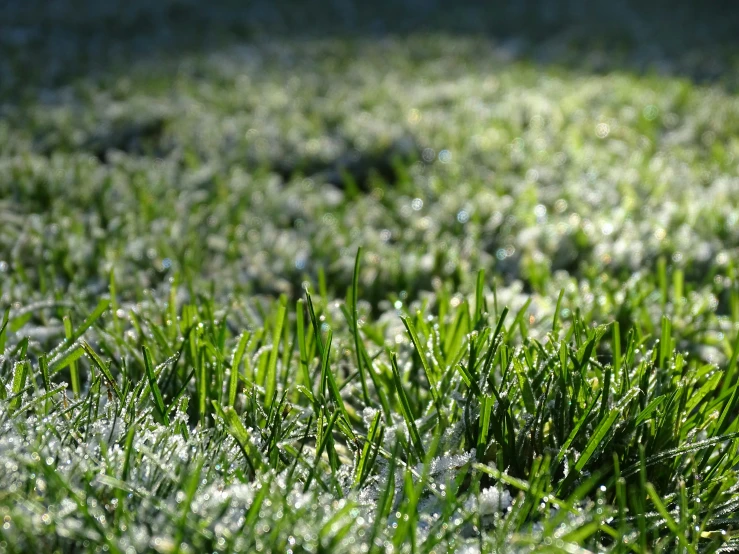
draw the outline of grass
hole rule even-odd
[[[516,56],[509,41],[430,32],[379,38],[326,36],[252,40],[148,62],[132,60],[126,71],[86,72],[94,61],[59,46],[63,84],[46,83],[29,68],[24,96],[0,90],[0,552],[531,552],[732,552],[738,550],[739,474],[739,181],[739,112],[731,52],[721,59],[726,79],[702,84],[688,76],[633,71],[629,65],[600,73],[573,62],[535,62],[544,51],[577,47],[565,34],[550,43],[526,42],[529,56]],[[58,37],[33,42],[23,55],[2,42],[0,74],[50,50]]]

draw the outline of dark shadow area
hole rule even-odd
[[[684,76],[696,82],[723,82],[733,89],[736,85],[735,69],[739,42],[739,7],[733,0],[660,0],[649,2],[637,0],[529,0],[501,2],[422,0],[398,0],[360,3],[343,0],[251,0],[155,0],[0,0],[0,98],[17,99],[38,89],[66,85],[81,77],[104,74],[141,61],[208,51],[239,43],[268,40],[359,39],[430,32],[482,36],[504,43],[515,58],[526,58],[541,64],[555,63],[588,71],[624,70],[638,72],[653,71]]]

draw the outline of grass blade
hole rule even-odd
[[[408,317],[400,317],[403,323],[415,348],[417,354],[420,360],[425,374],[429,384],[429,388],[434,405],[440,419],[442,417],[437,380],[434,373],[429,365],[427,358],[414,326]]]
[[[272,339],[272,347],[268,361],[265,388],[265,405],[268,409],[276,390],[277,382],[277,364],[279,356],[279,350],[282,334],[282,330],[287,311],[286,298],[281,297],[274,325]]]
[[[74,397],[77,398],[80,396],[80,386],[78,366],[76,361],[70,361],[68,365],[70,372],[71,387]],[[73,336],[73,331],[70,317],[66,315],[63,319],[63,324],[66,338],[68,342]]]
[[[398,367],[395,353],[390,353],[391,362],[395,387],[400,400],[401,410],[409,432],[414,449],[419,460],[424,460],[425,453],[422,441],[414,419],[409,400],[403,387],[400,373]]]
[[[239,368],[248,342],[251,336],[250,331],[244,331],[240,337],[237,345],[233,352],[231,363],[230,377],[229,382],[228,406],[234,406],[235,404],[237,393],[239,372]]]
[[[358,319],[358,310],[357,306],[358,300],[358,287],[359,271],[361,256],[361,246],[357,250],[353,273],[350,304],[351,312],[351,319],[350,323],[354,337],[355,349],[355,354],[361,383],[363,399],[366,405],[370,405],[370,400],[363,361],[360,349],[360,345],[361,339],[359,334]],[[365,369],[371,371],[371,367]]]
[[[29,372],[28,367],[29,363],[27,360],[23,360],[16,363],[14,367],[13,378],[11,386],[11,394],[14,398],[10,403],[10,410],[13,411],[17,410],[20,406],[22,401],[22,392],[25,386],[26,379]]]
[[[170,423],[166,408],[159,388],[154,370],[154,365],[152,361],[149,349],[143,345],[142,350],[145,364],[145,368],[151,390],[157,410],[165,425],[169,426]]]
[[[105,378],[108,383],[115,393],[119,400],[123,400],[122,394],[116,383],[115,379],[111,373],[108,367],[97,354],[91,346],[83,340],[82,347],[94,364]]]

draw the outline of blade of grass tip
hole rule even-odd
[[[364,366],[360,350],[360,341],[358,321],[358,288],[359,272],[362,250],[360,245],[357,249],[353,273],[351,295],[351,324],[354,337],[355,347],[355,353],[357,361],[357,365],[360,377],[363,399],[365,405],[371,405]]]
[[[310,374],[306,338],[306,331],[304,319],[304,309],[305,303],[303,299],[298,299],[296,305],[296,319],[298,346],[300,358],[299,362],[304,386],[313,394],[312,385],[312,380]]]
[[[663,256],[658,259],[657,270],[659,287],[661,294],[660,298],[662,311],[664,313],[668,299],[667,271],[666,260]]]
[[[486,310],[484,294],[484,285],[485,273],[484,269],[480,269],[477,274],[475,306],[476,316],[474,324],[475,329],[483,320]]]
[[[310,293],[306,292],[306,297],[310,316],[312,325],[314,330],[315,340],[318,350],[319,355],[323,357],[324,345],[321,330],[321,326],[318,322],[317,316],[314,307]]]
[[[142,349],[145,364],[145,368],[147,375],[150,387],[155,403],[157,410],[165,425],[169,426],[170,422],[162,396],[156,378],[154,371],[154,366],[149,349],[144,345]]]
[[[115,279],[115,271],[111,268],[109,275],[109,292],[113,322],[113,326],[117,338],[121,337],[122,333],[120,321],[118,314],[117,289]]]
[[[680,530],[672,515],[670,514],[652,483],[646,483],[646,489],[649,496],[657,510],[674,536],[678,541],[689,553],[693,554],[697,553],[695,549]]]
[[[453,331],[448,329],[444,334],[444,340],[442,349],[446,358],[450,358],[456,353],[460,351],[464,335],[465,334],[462,329],[466,310],[466,303],[462,303],[456,308],[459,310],[453,324],[452,323]]]
[[[672,351],[671,346],[671,321],[667,316],[663,316],[661,323],[661,330],[659,354],[659,369],[665,369],[667,360]]]
[[[706,381],[697,392],[692,393],[685,407],[685,414],[687,415],[691,414],[694,408],[701,404],[702,400],[710,393],[714,392],[723,376],[722,372],[717,372]]]
[[[523,319],[525,312],[528,308],[531,303],[532,299],[530,296],[519,310],[516,315],[514,321],[511,326],[508,330],[506,337],[506,341],[510,342]]]
[[[473,393],[477,398],[481,398],[483,394],[475,378],[464,365],[460,362],[461,363],[456,363],[454,367],[458,370],[465,384],[471,389]]]
[[[239,372],[239,368],[248,342],[251,336],[250,331],[244,331],[240,337],[237,345],[233,352],[231,363],[229,385],[228,406],[234,406],[235,404],[237,393]]]
[[[108,367],[87,342],[83,340],[82,348],[88,355],[94,364],[105,378],[108,383],[115,393],[119,400],[123,400],[122,394],[116,383],[116,382]]]
[[[99,302],[94,310],[74,332],[55,348],[49,354],[50,361],[49,370],[52,375],[63,369],[83,355],[84,351],[81,347],[71,348],[77,339],[81,337],[87,329],[89,329],[108,307],[109,303],[109,299],[104,299]]]
[[[11,391],[12,395],[14,397],[10,404],[10,410],[14,411],[20,407],[22,400],[22,396],[21,392],[25,386],[26,378],[28,374],[28,367],[29,363],[26,359],[15,363]]]
[[[327,333],[326,344],[321,356],[321,364],[320,383],[319,392],[324,398],[327,396],[328,380],[329,367],[330,357],[329,357],[333,334],[332,330],[329,328]]]
[[[160,373],[160,382],[163,378],[163,382],[159,389],[168,390],[173,382],[176,387],[176,381],[175,377],[179,377],[181,372],[177,370],[180,359],[181,360],[186,347],[189,343],[189,334],[193,328],[189,328],[183,336],[179,347],[170,366],[170,368],[166,378]],[[124,374],[124,383],[128,384],[129,381]],[[124,397],[125,395],[125,389],[124,391]]]
[[[78,367],[76,361],[71,361],[69,364],[71,385],[72,391],[75,398],[78,398],[80,394],[80,387]],[[65,335],[68,342],[73,337],[73,331],[70,316],[68,315],[63,318],[63,323]]]
[[[608,365],[605,369],[605,373],[602,390],[602,401],[599,413],[599,420],[602,420],[605,416],[610,398],[610,394],[612,375],[612,366]]]
[[[487,441],[490,424],[490,418],[493,406],[494,406],[494,399],[490,396],[484,396],[480,410],[480,423],[477,444],[477,457],[478,461],[481,461],[485,453],[485,449],[487,445]]]
[[[45,355],[41,355],[39,358],[39,368],[41,372],[44,387],[47,392],[50,390],[50,381],[48,367],[48,363]]]
[[[231,406],[222,408],[222,414],[227,426],[228,432],[232,435],[239,445],[247,461],[255,470],[263,467],[264,463],[261,454],[251,441],[250,434],[236,412]]]
[[[169,293],[169,299],[167,309],[168,320],[167,325],[169,332],[169,337],[171,341],[174,341],[177,336],[177,295],[178,289],[179,277],[176,273],[171,282]],[[224,324],[226,320],[224,316]]]
[[[425,456],[423,445],[415,421],[411,408],[409,400],[402,385],[401,375],[397,363],[396,354],[391,351],[390,356],[395,386],[398,395],[400,400],[402,414],[405,420],[411,439],[413,445],[419,460],[423,460]]]
[[[408,333],[415,348],[428,382],[430,393],[440,421],[442,420],[441,404],[438,389],[438,382],[435,375],[428,362],[425,352],[419,339],[416,331],[409,317],[400,317]]]
[[[101,299],[94,310],[72,334],[71,337],[68,337],[61,347],[62,349],[67,348],[73,344],[86,330],[90,328],[107,309],[110,303],[110,299]]]
[[[613,321],[613,335],[612,339],[613,349],[613,369],[615,374],[618,379],[622,379],[621,372],[621,360],[622,356],[621,351],[621,345],[620,326],[618,321]]]
[[[532,415],[536,414],[537,408],[532,387],[522,362],[517,358],[513,358],[513,365],[519,384],[520,389],[526,410]]]
[[[280,301],[273,330],[272,343],[272,348],[270,353],[267,371],[265,389],[265,406],[269,407],[272,398],[275,392],[277,384],[277,364],[279,356],[279,349],[282,336],[282,329],[287,311],[286,298],[283,296]]]
[[[7,329],[9,321],[10,311],[10,306],[5,310],[1,325],[0,326],[0,354],[4,354],[7,337]]]
[[[283,335],[282,340],[283,346],[281,360],[281,366],[283,370],[282,376],[279,380],[282,390],[288,390],[288,380],[291,378],[290,361],[292,359],[297,340],[294,338],[291,340],[291,332],[289,324],[283,324]],[[289,321],[289,316],[287,318]]]
[[[649,419],[656,409],[668,398],[666,394],[657,397],[650,401],[648,405],[639,413],[634,421],[634,426],[637,426]]]
[[[483,368],[481,376],[483,383],[487,382],[492,388],[493,384],[491,379],[494,358],[501,344],[501,335],[504,323],[508,313],[509,313],[509,308],[505,305],[499,317],[487,351],[484,360]]]
[[[559,320],[561,305],[563,299],[564,293],[564,288],[562,288],[559,293],[558,298],[553,316],[552,327],[552,333],[556,339],[558,335],[559,327]]]

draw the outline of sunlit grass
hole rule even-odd
[[[736,535],[739,375],[739,207],[739,102],[727,89],[673,77],[617,72],[599,74],[511,59],[505,47],[485,39],[428,35],[406,38],[280,41],[186,56],[158,77],[135,65],[128,76],[80,77],[72,87],[47,91],[21,108],[9,100],[0,121],[0,299],[4,308],[0,328],[0,551],[204,552],[211,551],[724,552],[739,548]]]

